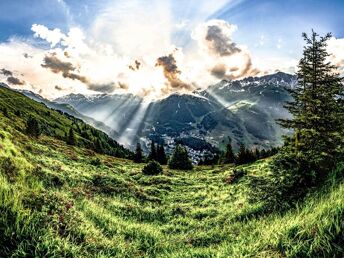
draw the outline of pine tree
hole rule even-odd
[[[342,79],[336,71],[336,67],[332,65],[328,62],[329,55],[326,50],[327,42],[331,37],[331,33],[321,37],[313,31],[310,38],[304,32],[303,37],[306,42],[303,55],[298,66],[298,84],[296,88],[289,90],[294,100],[291,102],[287,103],[286,107],[293,116],[292,119],[279,121],[284,128],[292,129],[295,133],[290,137],[286,138],[284,150],[285,154],[289,155],[293,154],[305,161],[302,165],[304,170],[313,171],[324,172],[332,169],[338,161],[343,158],[344,112],[343,98],[344,88]]]
[[[164,148],[163,144],[157,146],[157,161],[162,165],[166,165],[167,163],[167,158]]]
[[[175,149],[168,164],[170,169],[190,170],[193,168],[192,162],[191,161],[188,156],[188,152],[187,152],[186,148],[178,144]]]
[[[245,145],[241,143],[239,149],[239,150],[236,156],[235,161],[236,164],[239,165],[247,163],[247,153]]]
[[[143,161],[143,152],[141,146],[140,142],[139,144],[138,142],[137,144],[134,156],[134,162],[137,163],[142,163]]]
[[[151,148],[150,153],[148,157],[149,160],[157,160],[157,153],[155,143],[153,140],[151,143]]]
[[[35,117],[30,116],[28,120],[27,119],[26,128],[26,132],[28,135],[38,138],[41,133],[41,129],[39,123]]]
[[[68,134],[67,139],[66,141],[68,145],[75,145],[76,143],[76,141],[74,131],[72,127],[71,127]]]
[[[225,164],[234,163],[235,161],[235,157],[232,147],[231,143],[231,139],[229,137],[229,142],[226,146],[226,150],[224,158],[224,162]]]

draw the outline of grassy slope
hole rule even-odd
[[[224,181],[231,173],[232,167],[200,167],[191,172],[169,171],[166,167],[163,175],[154,177],[145,176],[140,173],[142,166],[129,161],[108,156],[98,155],[85,149],[67,146],[64,142],[43,135],[39,140],[29,139],[16,129],[22,120],[11,115],[9,120],[0,113],[0,188],[0,257],[14,256],[18,257],[33,254],[39,257],[45,256],[52,257],[175,257],[308,257],[332,257],[343,252],[344,185],[340,183],[333,184],[324,191],[309,197],[304,204],[284,214],[274,214],[263,217],[251,217],[261,204],[251,204],[247,203],[248,187],[248,177],[253,176],[261,176],[267,173],[267,159],[245,167],[249,174],[235,184],[228,184]],[[94,166],[89,163],[95,155],[101,159],[102,165]]]

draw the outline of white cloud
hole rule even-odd
[[[51,47],[56,47],[55,46],[62,41],[65,36],[61,31],[62,30],[55,28],[57,29],[50,30],[46,27],[42,25],[37,24],[33,24],[31,28],[32,31],[35,32],[34,36],[38,38],[38,37],[43,39],[50,43],[51,45]]]

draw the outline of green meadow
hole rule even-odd
[[[144,164],[136,164],[129,160],[98,154],[88,148],[68,145],[53,133],[43,134],[38,138],[32,138],[23,133],[25,126],[24,119],[29,115],[36,115],[50,132],[55,131],[62,136],[74,122],[70,118],[7,89],[1,88],[1,94],[8,99],[0,99],[0,108],[6,108],[6,113],[0,111],[0,257],[342,257],[344,249],[344,185],[340,176],[343,172],[344,166],[340,164],[323,187],[312,191],[306,198],[284,212],[263,213],[264,201],[250,202],[250,197],[254,192],[250,186],[251,178],[267,176],[271,172],[269,166],[270,159],[261,160],[241,167],[246,173],[235,182],[229,180],[233,173],[234,166],[197,166],[191,171],[175,171],[164,167],[163,175],[147,176],[141,173]],[[15,114],[16,109],[22,112]]]

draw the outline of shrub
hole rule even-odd
[[[0,161],[0,168],[1,170],[5,175],[9,182],[14,182],[18,175],[19,175],[19,171],[13,160],[10,158],[4,158],[4,159]]]
[[[151,161],[143,168],[142,173],[146,175],[157,175],[162,173],[163,172],[163,168],[162,167],[158,162],[153,160],[154,161]]]
[[[91,165],[96,166],[100,166],[101,165],[101,161],[98,157],[93,159],[92,159],[90,163]]]
[[[226,183],[231,184],[235,183],[239,180],[244,176],[246,175],[246,171],[245,171],[242,169],[234,169],[233,172],[233,174],[227,178],[225,179]]]

